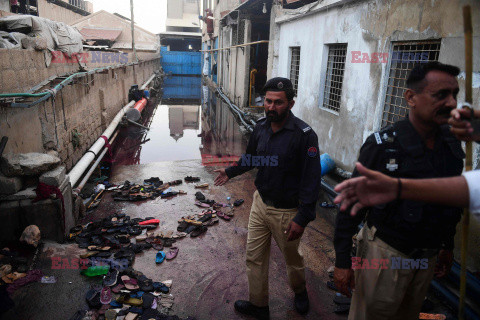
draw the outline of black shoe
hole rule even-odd
[[[201,201],[206,199],[204,195],[200,192],[196,192],[195,196],[197,200]]]
[[[234,306],[235,310],[243,314],[255,317],[257,319],[264,320],[269,319],[269,308],[268,306],[264,307],[259,307],[254,305],[250,302],[245,300],[239,300],[235,301]]]
[[[305,291],[299,294],[295,294],[294,302],[295,306],[295,308],[299,314],[305,314],[308,312],[309,308],[309,301],[307,292],[305,289]]]

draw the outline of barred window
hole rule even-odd
[[[419,63],[438,60],[440,49],[440,40],[435,40],[431,41],[397,42],[393,43],[392,52],[389,58],[390,64],[389,75],[381,126],[385,127],[405,118],[408,112],[408,107],[404,100],[404,93],[406,90],[406,80],[410,71],[414,65]]]
[[[236,45],[238,44],[237,40],[238,42],[238,29],[236,24],[234,25],[232,25],[232,32],[231,41],[232,45]]]
[[[245,19],[241,20],[237,23],[232,24],[232,45],[239,45],[244,43],[245,29]]]
[[[295,95],[297,95],[298,89],[299,69],[300,67],[300,47],[291,47],[290,50],[291,57],[290,74],[290,79],[293,85],[294,91],[295,91]]]
[[[237,38],[237,44],[242,44],[244,43],[245,29],[245,20],[243,19],[242,21],[241,19],[238,25]]]
[[[328,56],[326,72],[325,84],[323,102],[323,107],[332,111],[339,112],[340,108],[341,95],[345,65],[347,48],[347,44],[333,44],[328,46]]]

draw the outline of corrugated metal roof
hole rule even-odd
[[[122,31],[121,29],[92,28],[88,28],[84,27],[79,31],[86,40],[106,40],[115,41],[120,35]]]

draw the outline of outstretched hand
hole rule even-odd
[[[229,179],[225,171],[225,169],[216,169],[218,170],[214,170],[214,172],[218,172],[220,174],[215,178],[214,182],[215,187],[216,186],[220,186],[225,184]]]
[[[353,205],[351,212],[352,216],[356,215],[359,210],[363,208],[389,202],[395,199],[398,191],[398,183],[395,179],[376,171],[370,170],[363,166],[361,163],[357,162],[356,167],[358,171],[362,176],[346,180],[335,187],[335,191],[340,193],[334,200],[335,204],[341,203],[340,211],[344,211]]]
[[[450,118],[449,118],[448,122],[451,126],[450,130],[459,140],[466,141],[476,141],[480,140],[480,134],[473,134],[474,131],[471,125],[471,123],[467,120],[471,119],[471,110],[467,108],[462,109],[453,109],[450,114]]]

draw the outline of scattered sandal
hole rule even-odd
[[[156,255],[156,260],[154,261],[158,264],[162,263],[165,259],[166,255],[163,251],[159,251]]]
[[[221,211],[217,211],[217,216],[227,221],[230,221],[231,219],[231,217],[225,214]]]
[[[190,236],[192,237],[196,237],[204,233],[209,229],[201,224],[200,226],[198,226],[191,232]]]
[[[130,277],[126,275],[122,275],[124,276],[121,276],[121,281],[122,279],[123,283],[128,290],[135,290],[139,289],[138,283],[136,279],[130,278]],[[119,302],[121,301],[116,300]]]
[[[233,205],[236,206],[240,206],[242,203],[243,205],[244,199],[237,199],[234,203]]]
[[[166,258],[167,260],[171,260],[175,258],[177,255],[179,251],[180,250],[176,247],[171,247],[167,253],[166,254]]]
[[[105,305],[109,304],[112,300],[112,293],[110,287],[104,287],[101,292],[100,297],[100,302]]]
[[[215,217],[216,218],[213,218],[207,221],[202,223],[203,226],[212,226],[220,221],[219,220],[219,219]]]
[[[206,199],[204,195],[200,192],[196,192],[195,195],[196,199],[200,201],[200,200],[204,200]]]
[[[209,208],[210,206],[209,204],[200,202],[201,201],[196,201],[195,204],[196,205],[199,207],[205,208]]]

